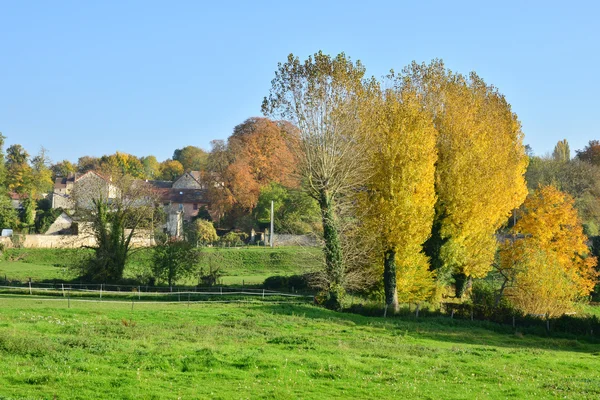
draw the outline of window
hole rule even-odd
[[[182,205],[184,204],[179,204],[179,211],[183,211],[184,206]]]
[[[198,205],[199,204],[195,203],[193,205],[193,210],[198,210]]]

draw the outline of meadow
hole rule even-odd
[[[418,398],[429,399],[561,398],[580,399],[600,398],[600,346],[596,343],[570,339],[524,335],[509,328],[487,323],[455,320],[446,317],[424,318],[377,318],[334,312],[304,304],[232,303],[153,304],[140,302],[133,310],[129,303],[72,301],[69,309],[64,301],[0,297],[0,399],[89,399],[93,398],[154,399],[202,398],[229,399],[259,398],[270,399]]]
[[[222,285],[261,285],[269,276],[280,275],[287,276],[309,272],[319,267],[322,253],[320,249],[307,247],[279,247],[274,249],[262,247],[244,247],[240,248],[206,248],[201,250],[200,266],[205,273],[219,266],[222,274],[221,281]],[[4,252],[0,258],[0,279],[25,281],[31,278],[35,283],[47,280],[63,280],[68,281],[76,278],[76,274],[68,268],[73,261],[91,251],[87,249],[11,249]],[[132,253],[124,273],[125,278],[147,279],[150,275],[151,257],[151,249],[141,249]],[[180,284],[195,285],[198,281],[196,276],[180,282]]]

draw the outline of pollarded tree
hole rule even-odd
[[[262,110],[264,114],[292,122],[299,130],[298,170],[307,191],[318,203],[320,208],[325,244],[324,250],[326,263],[325,271],[328,281],[332,307],[339,307],[343,290],[345,270],[340,242],[338,222],[336,215],[336,203],[343,195],[363,185],[365,181],[365,142],[357,139],[361,136],[362,123],[360,117],[360,109],[364,104],[368,92],[364,79],[365,69],[360,62],[354,63],[342,53],[334,58],[319,52],[302,62],[291,53],[286,63],[279,64],[273,80],[269,97],[264,99]]]
[[[430,236],[434,216],[435,194],[434,183],[437,154],[436,145],[437,133],[429,116],[423,109],[414,90],[410,86],[410,82],[406,81],[396,91],[388,90],[377,100],[365,121],[367,134],[366,139],[370,143],[368,164],[371,170],[362,198],[361,206],[366,209],[365,228],[378,238],[384,268],[385,308],[391,305],[397,312],[398,298],[396,281],[399,271],[401,287],[405,300],[421,300],[429,295],[434,285],[433,277],[428,268],[428,262],[423,253],[423,244]]]
[[[438,159],[436,166],[436,192],[438,197],[432,238],[426,243],[426,253],[431,257],[433,266],[438,269],[438,277],[449,282],[449,274],[458,273],[471,277],[483,277],[490,271],[497,246],[495,234],[505,221],[512,210],[521,204],[527,193],[524,176],[528,160],[522,141],[523,137],[517,117],[504,97],[496,88],[487,84],[473,72],[467,77],[446,70],[441,61],[435,61],[428,65],[414,63],[404,71],[403,77],[409,79],[423,95],[423,104],[431,114],[438,133],[437,143]]]
[[[72,199],[75,206],[75,215],[81,222],[87,222],[90,226],[90,234],[95,238],[94,256],[81,265],[81,274],[91,280],[102,282],[114,282],[122,278],[124,268],[134,243],[135,238],[150,234],[158,218],[157,207],[159,195],[155,189],[146,182],[127,175],[118,175],[106,177],[90,172],[88,176],[79,180],[72,193]]]

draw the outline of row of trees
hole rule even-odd
[[[52,175],[64,177],[72,173],[83,173],[92,170],[108,175],[119,174],[129,175],[140,179],[163,180],[174,180],[188,171],[205,170],[206,168],[208,154],[201,148],[194,146],[188,146],[175,150],[172,158],[160,163],[154,155],[139,157],[120,152],[110,155],[105,155],[101,157],[83,156],[79,158],[77,163],[73,163],[68,160],[64,160],[51,165]]]
[[[427,64],[414,63],[397,73],[391,72],[382,82],[366,76],[365,67],[341,54],[333,58],[320,52],[302,62],[292,55],[277,69],[269,96],[264,100],[262,110],[268,118],[251,118],[236,127],[228,141],[214,141],[209,154],[191,146],[176,151],[172,159],[159,164],[152,156],[139,159],[123,153],[97,158],[81,157],[76,167],[63,162],[52,166],[55,175],[95,169],[112,176],[129,177],[130,189],[139,189],[134,178],[174,179],[186,169],[201,170],[214,209],[218,211],[225,226],[248,229],[266,218],[271,199],[276,203],[277,229],[298,232],[315,232],[324,238],[324,267],[319,280],[325,291],[325,302],[333,308],[341,307],[346,289],[382,287],[386,307],[397,308],[399,301],[423,301],[453,286],[460,296],[473,278],[485,278],[491,273],[502,277],[498,295],[509,297],[516,306],[526,310],[527,297],[539,299],[553,286],[564,288],[565,296],[544,313],[567,309],[577,299],[589,294],[597,280],[596,261],[587,247],[580,216],[588,234],[597,235],[600,212],[597,173],[600,144],[593,141],[571,161],[567,140],[558,143],[551,157],[535,157],[527,153],[518,119],[502,94],[474,73],[467,76],[448,70],[439,59]],[[105,215],[106,221],[98,224],[97,235],[104,235],[105,243],[129,243],[123,233],[102,232],[103,227],[132,225],[132,220],[112,221],[120,215],[119,210],[101,210],[102,203],[95,203],[95,215]],[[5,168],[13,168],[12,180],[20,181],[17,164],[23,168],[23,157],[14,149],[8,152]],[[97,256],[124,266],[117,251],[109,250]],[[36,161],[25,156],[25,163],[35,172]],[[546,281],[532,278],[547,268]],[[144,205],[157,206],[148,192]],[[510,233],[505,230],[510,215],[514,216]],[[138,223],[144,224],[151,212],[146,210]],[[498,237],[511,236],[499,248]],[[125,200],[134,198],[121,189]],[[19,187],[12,182],[9,191]],[[116,270],[110,279],[120,276]]]
[[[303,62],[292,55],[276,71],[270,95],[263,102],[263,113],[277,119],[288,119],[298,128],[297,171],[302,187],[318,204],[321,214],[325,261],[324,278],[328,304],[338,309],[356,268],[343,255],[351,250],[343,238],[358,231],[373,239],[367,255],[382,272],[386,306],[398,307],[398,288],[404,300],[419,301],[428,298],[438,289],[454,284],[460,295],[465,281],[486,277],[497,263],[498,247],[497,235],[512,212],[523,204],[528,192],[524,177],[528,162],[519,121],[504,96],[474,73],[466,76],[447,70],[441,61],[435,60],[429,64],[412,64],[399,74],[391,73],[383,83],[365,76],[365,67],[359,62],[354,63],[343,54],[333,58],[319,52]],[[560,274],[571,283],[576,297],[589,294],[597,275],[593,268],[597,260],[590,256],[583,235],[571,235],[573,242],[562,259],[548,244],[555,242],[540,239],[544,231],[523,222],[512,227],[526,238],[518,246],[530,246],[547,261],[559,257]],[[569,209],[568,199],[551,207],[563,208],[567,217],[557,225],[559,236],[568,235],[568,228],[578,226],[580,220]],[[510,259],[524,270],[533,271],[533,266],[521,256]],[[511,286],[524,288],[526,280],[522,274],[511,275]],[[545,188],[532,196],[551,202],[548,193],[555,189]],[[523,214],[532,215],[534,207],[525,202]],[[556,152],[558,157],[565,153],[564,142]],[[505,259],[512,251],[506,250],[499,254]],[[363,256],[361,268],[366,269]]]

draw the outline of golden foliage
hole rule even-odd
[[[374,101],[374,108],[367,110],[369,115],[365,117],[368,146],[369,179],[361,199],[361,206],[367,210],[364,225],[367,231],[377,236],[382,254],[391,251],[395,253],[395,260],[398,265],[397,278],[399,297],[411,300],[421,300],[429,296],[434,284],[432,275],[428,269],[428,260],[422,253],[422,245],[429,237],[434,216],[434,206],[436,199],[434,187],[435,163],[437,158],[436,143],[437,133],[428,115],[424,113],[415,92],[407,90],[395,91],[390,90]]]
[[[493,86],[488,85],[473,72],[468,77],[447,71],[441,61],[435,61],[428,65],[412,64],[405,72],[413,84],[424,93],[423,104],[431,113],[438,132],[438,159],[436,171],[437,218],[440,223],[440,235],[443,242],[439,255],[443,264],[455,271],[476,277],[485,276],[491,268],[497,244],[493,235],[506,220],[511,210],[519,206],[527,194],[524,176],[528,160],[522,143],[523,137],[518,119],[505,99]]]
[[[525,201],[524,205],[525,213],[513,228],[513,231],[526,236],[524,251],[532,251],[539,250],[549,255],[563,270],[567,277],[573,284],[577,294],[581,296],[587,296],[593,289],[598,277],[595,267],[597,261],[596,257],[591,256],[586,243],[588,239],[585,235],[571,196],[558,190],[553,186],[545,186],[540,188]]]
[[[544,315],[551,317],[559,316],[573,309],[573,304],[578,297],[578,289],[565,270],[559,263],[554,253],[539,251],[531,241],[526,239],[513,245],[507,243],[501,248],[504,256],[504,262],[513,264],[511,272],[514,283],[506,289],[506,294],[512,304],[518,309],[527,314]]]

